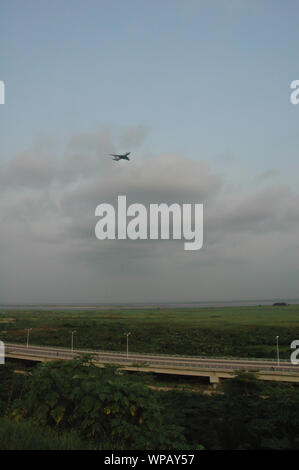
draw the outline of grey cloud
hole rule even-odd
[[[267,180],[272,178],[278,176],[279,173],[277,169],[272,168],[267,170],[257,175],[257,179],[262,180]]]
[[[130,151],[133,147],[134,149],[137,147],[141,146],[143,143],[149,130],[150,129],[146,126],[141,125],[133,127],[134,126],[132,126],[125,129],[122,137],[120,140],[120,145],[124,147],[124,151]],[[130,150],[126,150],[126,148],[128,149]]]
[[[271,292],[271,281],[278,287],[274,266],[282,265],[286,278],[283,291],[289,293],[287,267],[293,272],[299,257],[297,253],[299,234],[298,205],[299,201],[296,189],[280,185],[236,189],[216,174],[202,161],[176,155],[162,155],[149,159],[141,151],[133,155],[131,161],[115,163],[106,155],[116,150],[115,139],[110,131],[106,129],[99,132],[74,136],[68,143],[63,154],[51,154],[51,149],[35,147],[12,159],[2,170],[0,180],[0,245],[3,249],[2,271],[5,265],[6,286],[15,286],[3,292],[4,298],[15,301],[15,292],[20,292],[20,298],[35,301],[92,301],[195,300],[216,297],[220,300],[223,295],[233,298],[236,285],[241,292],[236,297],[242,297],[246,284],[251,293],[259,292],[257,278],[260,271],[269,275],[268,292]],[[147,206],[151,203],[204,203],[204,248],[197,252],[184,252],[183,241],[98,241],[93,233],[97,219],[94,212],[97,205],[106,202],[116,205],[117,195],[126,194],[128,204],[138,202]],[[137,146],[140,131],[137,127],[135,136],[129,133]],[[39,289],[41,299],[36,296],[34,279]]]
[[[49,184],[57,174],[57,167],[54,161],[45,153],[41,151],[39,153],[37,150],[33,153],[28,151],[17,156],[7,163],[1,166],[0,171],[0,187],[4,188],[19,187],[41,188]]]

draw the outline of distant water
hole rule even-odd
[[[271,305],[276,302],[285,302],[289,304],[299,304],[299,299],[259,299],[255,300],[245,300],[225,301],[179,302],[129,303],[121,303],[81,304],[22,304],[24,305],[18,304],[0,305],[0,314],[9,309],[52,310],[57,310],[66,309],[70,310],[85,309],[96,309],[119,308],[149,308],[153,307],[158,308],[192,308],[199,307],[203,308],[220,307],[235,307],[263,305]]]

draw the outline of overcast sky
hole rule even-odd
[[[298,139],[299,105],[290,104],[290,83],[299,77],[298,57],[299,31],[298,26],[299,4],[296,0],[56,0],[4,0],[1,5],[0,26],[0,78],[6,85],[6,103],[0,106],[0,303],[69,302],[173,302],[279,298],[299,298],[299,203],[298,184],[299,170]],[[116,204],[118,195],[126,195],[129,203],[204,203],[204,245],[200,251],[184,251],[184,241],[100,241],[95,236],[95,207],[101,203]],[[132,160],[115,163],[106,154],[132,151]]]

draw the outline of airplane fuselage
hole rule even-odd
[[[131,160],[128,157],[129,153],[122,155],[111,155],[113,156],[113,160],[116,161],[118,161],[122,159],[127,160]]]

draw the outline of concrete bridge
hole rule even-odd
[[[58,360],[70,360],[78,356],[89,354],[93,354],[93,362],[100,367],[105,367],[105,364],[118,364],[128,371],[148,372],[164,374],[205,377],[209,378],[210,383],[216,385],[222,379],[231,378],[235,376],[236,371],[243,370],[255,372],[257,377],[262,380],[270,380],[274,381],[299,383],[299,366],[293,365],[287,361],[281,361],[279,365],[275,361],[260,359],[251,360],[246,358],[242,359],[205,358],[192,356],[156,355],[133,353],[128,354],[120,352],[106,351],[78,350],[71,350],[49,346],[31,346],[9,343],[5,343],[5,357],[38,362]]]

